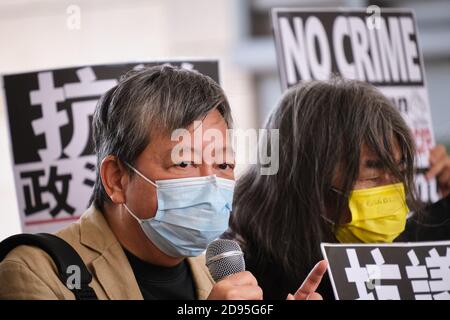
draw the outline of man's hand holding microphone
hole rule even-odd
[[[208,247],[206,254],[206,263],[211,274],[216,283],[212,289],[208,299],[213,300],[263,300],[263,292],[256,279],[249,271],[245,271],[245,263],[242,251],[238,243],[232,240],[218,239],[211,243]],[[287,296],[287,300],[322,300],[322,296],[316,291],[327,269],[327,262],[324,260],[318,262],[296,292]]]

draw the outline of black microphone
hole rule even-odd
[[[217,282],[229,275],[245,271],[245,262],[242,251],[239,245],[236,241],[223,239],[217,239],[209,244],[206,251],[206,264],[214,280]]]

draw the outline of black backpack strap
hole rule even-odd
[[[92,279],[92,276],[79,255],[72,246],[62,239],[54,235],[46,233],[41,233],[39,234],[20,234],[14,235],[4,240],[0,244],[0,262],[4,259],[9,252],[19,245],[26,245],[38,247],[50,255],[56,265],[59,275],[59,277],[62,282],[75,296],[76,300],[98,300],[94,290],[89,285]],[[72,275],[71,271],[74,265],[80,269],[80,288],[74,288],[67,282],[68,278]]]

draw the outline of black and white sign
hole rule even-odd
[[[94,154],[91,133],[92,116],[97,102],[101,95],[117,84],[120,76],[133,69],[162,64],[169,64],[195,70],[207,75],[219,82],[218,61],[165,61],[88,66],[6,75],[2,76],[5,100],[7,106],[16,191],[23,232],[53,232],[79,218],[88,206],[95,178],[95,168],[96,158]]]
[[[321,244],[322,252],[329,265],[328,271],[336,300],[450,300],[450,241],[445,242],[437,242],[360,245],[329,244],[325,243]]]
[[[409,10],[393,10],[371,6],[373,10],[367,13],[365,9],[352,10],[282,9],[273,9],[272,15],[278,62],[283,89],[286,89],[304,80],[326,80],[336,74],[346,78],[362,80],[376,85],[393,103],[399,110],[410,127],[415,139],[417,152],[417,160],[416,185],[422,202],[436,202],[439,198],[436,180],[428,181],[424,178],[429,166],[429,151],[435,144],[428,95],[424,77],[424,69],[414,14]]]

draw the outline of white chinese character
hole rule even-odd
[[[72,158],[80,156],[86,146],[89,138],[91,122],[89,120],[91,115],[93,115],[98,98],[100,96],[117,84],[117,80],[113,79],[103,80],[97,80],[92,68],[89,67],[80,69],[76,72],[80,81],[79,83],[70,83],[64,85],[64,91],[66,98],[97,97],[95,99],[77,102],[72,103],[73,125],[73,134],[70,142],[64,149],[65,154]]]
[[[426,266],[422,265],[419,265],[419,260],[416,254],[412,248],[407,254],[412,265],[406,267],[406,272],[409,279],[422,279],[420,280],[415,280],[411,281],[412,288],[415,295],[416,300],[432,300],[431,294],[429,294],[430,290],[428,279],[428,272]]]
[[[42,72],[38,74],[38,79],[39,89],[30,92],[30,97],[31,105],[41,105],[42,118],[35,120],[33,120],[31,125],[36,136],[44,134],[46,143],[46,148],[38,151],[40,157],[43,162],[52,161],[57,159],[61,156],[62,146],[60,132],[60,127],[68,123],[68,117],[66,111],[57,111],[57,103],[65,100],[63,93],[63,88],[54,88],[53,76],[52,72]]]
[[[426,257],[426,264],[429,269],[431,279],[436,279],[429,281],[431,292],[440,292],[433,295],[433,299],[438,300],[450,300],[450,293],[449,295],[450,287],[450,247],[447,247],[446,253],[444,256],[440,256],[435,248],[431,249],[429,252],[429,257]]]
[[[394,285],[381,285],[380,280],[397,280],[402,279],[398,265],[392,264],[385,264],[385,261],[379,249],[377,248],[371,251],[372,257],[374,258],[375,264],[369,264],[364,267],[361,267],[357,257],[355,249],[346,249],[350,264],[350,268],[345,268],[348,281],[355,283],[359,296],[358,300],[399,300],[400,298],[398,287]],[[373,292],[368,292],[367,289],[371,290],[375,289],[376,297]]]

